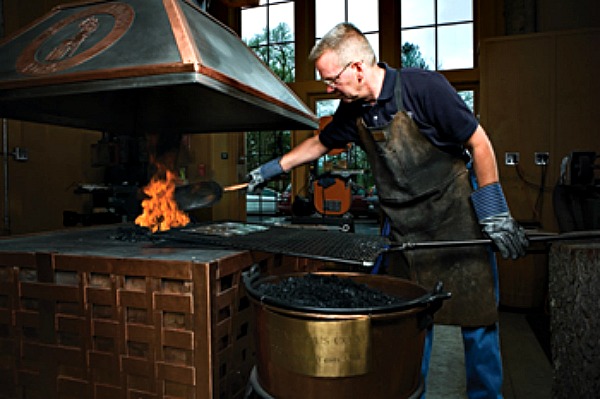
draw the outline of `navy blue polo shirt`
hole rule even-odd
[[[456,91],[440,73],[416,68],[401,68],[401,76],[402,100],[404,109],[414,120],[422,133],[436,146],[446,151],[459,155],[463,153],[463,143],[469,139],[478,126],[478,121]],[[382,90],[375,104],[371,105],[361,100],[348,103],[341,102],[333,117],[332,122],[325,127],[319,136],[322,143],[329,148],[343,148],[349,142],[360,144],[356,123],[357,117],[362,117],[367,126],[380,127],[387,125],[393,118],[398,109],[395,98],[394,89],[398,70],[391,68],[384,63],[379,63],[378,66],[386,69]]]

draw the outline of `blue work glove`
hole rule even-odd
[[[511,216],[501,187],[499,183],[493,183],[479,189],[472,193],[471,198],[479,223],[482,227],[483,232],[492,240],[499,250],[504,259],[510,258],[514,259],[525,255],[529,242],[524,230]]]
[[[284,172],[280,164],[281,156],[268,162],[251,171],[247,176],[246,179],[248,182],[248,186],[247,188],[248,192],[253,192],[267,181],[272,178],[281,174]]]

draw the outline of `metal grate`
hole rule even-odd
[[[335,231],[293,227],[270,226],[260,229],[253,229],[251,224],[230,224],[231,228],[224,234],[223,224],[215,225],[214,231],[219,233],[213,233],[204,225],[169,231],[168,235],[170,239],[191,243],[224,246],[241,249],[267,252],[364,266],[372,266],[380,253],[389,245],[389,241],[384,237]]]

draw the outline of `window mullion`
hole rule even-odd
[[[434,41],[435,39],[434,48],[435,50],[434,55],[435,53],[434,58],[435,70],[439,70],[439,39],[438,35],[439,31],[438,18],[438,0],[434,0]]]

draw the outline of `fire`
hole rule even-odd
[[[165,178],[161,178],[158,174],[153,177],[148,185],[144,188],[144,192],[149,198],[142,200],[143,213],[134,220],[136,224],[144,227],[148,227],[153,233],[159,231],[166,231],[173,227],[186,226],[190,221],[189,216],[184,212],[179,209],[174,197],[177,177],[173,172],[166,170]]]

